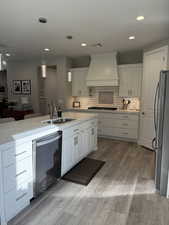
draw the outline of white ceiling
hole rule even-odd
[[[98,52],[110,52],[114,50],[121,51],[140,49],[152,43],[169,38],[169,0],[84,0],[0,0],[0,45],[4,45],[12,54],[12,58],[33,57],[39,57],[42,53],[45,46],[53,50],[47,54],[74,56],[83,55]],[[103,44],[103,48],[85,47],[80,46],[81,42],[86,42],[90,45],[99,42]],[[48,24],[43,24],[37,23],[40,16],[48,18]],[[140,22],[136,21],[137,15],[145,15],[145,20]],[[137,38],[133,41],[129,41],[127,37],[134,34]],[[74,40],[67,40],[65,35],[72,35]]]

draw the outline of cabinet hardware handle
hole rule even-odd
[[[16,156],[16,157],[21,155],[27,152],[28,151],[24,151],[22,152],[14,155]]]
[[[23,170],[23,171],[17,174],[16,173],[16,177],[17,177],[27,172],[27,170]]]
[[[75,137],[74,140],[74,145],[77,145],[78,143],[78,137]]]
[[[16,201],[18,201],[23,198],[23,197],[27,195],[27,193],[23,193],[22,195],[17,198],[16,197]]]
[[[74,132],[80,131],[79,130],[79,129],[75,129]]]
[[[142,115],[145,115],[145,112],[142,112]]]
[[[128,135],[128,134],[129,133],[125,132],[121,134]]]
[[[126,123],[124,123],[121,125],[128,126],[128,124]]]

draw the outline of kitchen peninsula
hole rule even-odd
[[[45,116],[19,121],[2,124],[0,126],[0,180],[1,187],[0,190],[0,206],[2,222],[6,223],[15,216],[23,209],[30,204],[30,200],[34,197],[33,188],[33,180],[34,176],[33,171],[33,158],[32,141],[44,137],[57,132],[58,131],[62,131],[62,145],[61,168],[61,177],[92,151],[97,150],[97,114],[65,112],[67,113],[63,113],[63,118],[69,118],[73,120],[66,123],[58,124],[49,124],[45,121],[49,120],[49,116]]]

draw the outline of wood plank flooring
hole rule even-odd
[[[90,157],[97,159],[103,160],[106,162],[103,167],[91,181],[88,186],[84,186],[61,180],[58,184],[48,191],[39,199],[33,202],[30,207],[29,207],[12,221],[8,224],[13,225],[169,225],[169,200],[159,196],[154,187],[154,153],[133,143],[130,143],[105,139],[99,139],[99,147],[98,151],[91,154]]]

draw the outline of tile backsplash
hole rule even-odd
[[[99,103],[99,92],[111,92],[109,91],[113,92],[113,106],[118,108],[121,109],[123,105],[122,102],[122,101],[124,98],[120,97],[119,96],[119,87],[93,87],[91,91],[91,96],[87,97],[76,97],[77,102],[78,101],[80,101],[81,105],[81,108],[86,108],[92,106],[100,105],[101,106]],[[125,98],[127,100],[130,100],[131,102],[128,107],[128,109],[135,110],[139,110],[140,106],[140,103],[139,98]],[[112,104],[108,105],[109,104],[103,104],[101,105],[112,106]],[[73,99],[72,101],[76,100],[73,97]]]

